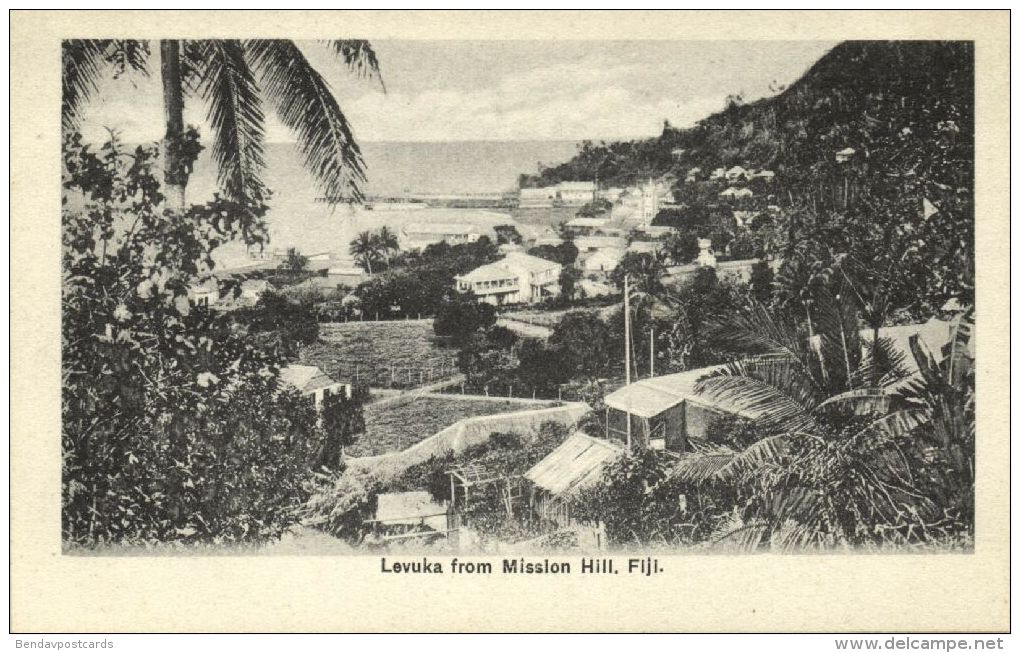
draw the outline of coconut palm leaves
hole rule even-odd
[[[264,165],[266,102],[294,133],[306,167],[312,172],[327,202],[363,200],[360,184],[365,180],[364,163],[352,129],[323,76],[312,66],[295,42],[283,40],[190,40],[180,42],[180,62],[183,91],[202,100],[208,106],[208,118],[214,131],[213,154],[219,168],[219,184],[225,196],[241,203],[261,203],[266,193],[261,179]],[[85,106],[105,74],[119,75],[131,69],[147,75],[150,50],[147,42],[124,40],[67,40],[63,46],[63,93],[62,122],[66,130],[78,127]],[[326,47],[340,59],[345,67],[359,76],[380,80],[377,56],[367,41],[326,41]]]
[[[258,202],[265,198],[266,193],[261,180],[261,173],[264,168],[265,118],[258,85],[245,57],[245,50],[240,41],[232,40],[191,42],[189,57],[203,68],[194,68],[197,85],[195,90],[208,106],[208,120],[214,131],[212,154],[218,166],[218,179],[220,187],[226,196],[236,200],[245,199]]]
[[[960,483],[972,492],[974,477],[975,415],[975,393],[974,358],[971,341],[973,309],[969,309],[953,319],[951,337],[940,357],[929,351],[915,335],[908,341],[920,374],[898,389],[896,398],[927,416],[926,428],[918,433],[946,456],[955,471]]]
[[[724,522],[716,536],[732,544],[768,544],[773,547],[853,545],[892,538],[905,543],[926,536],[946,520],[937,482],[917,474],[927,453],[921,433],[929,426],[940,405],[917,384],[909,385],[910,397],[903,388],[903,354],[894,353],[890,343],[881,339],[873,349],[881,355],[864,354],[857,321],[835,297],[819,303],[816,337],[806,339],[761,307],[753,305],[724,325],[713,325],[717,336],[731,345],[757,352],[700,379],[696,389],[709,400],[749,419],[766,435],[742,451],[721,447],[704,448],[683,458],[673,469],[672,478],[691,484],[721,483],[737,488],[743,500],[738,516]],[[944,380],[933,360],[928,361],[925,387],[934,388]],[[878,386],[866,385],[872,377],[882,380]]]
[[[132,70],[147,74],[146,63],[149,53],[148,45],[145,41],[106,39],[69,39],[62,42],[62,127],[66,130],[73,129],[80,121],[83,107],[97,90],[100,82],[105,74],[111,74],[115,77]]]
[[[370,275],[373,272],[372,267],[372,263],[378,261],[381,256],[382,250],[378,234],[374,234],[369,231],[362,231],[351,242],[349,248],[349,253],[356,258],[354,259],[365,268]]]
[[[349,198],[360,202],[364,196],[357,185],[365,180],[362,156],[347,120],[324,79],[310,64],[294,42],[282,40],[253,40],[244,42],[252,67],[257,71],[268,101],[275,106],[276,112],[281,121],[296,134],[305,165],[317,178],[328,202],[340,201]],[[359,52],[372,52],[367,46]]]

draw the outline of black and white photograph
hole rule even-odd
[[[968,42],[512,42],[69,39],[63,42],[62,530],[66,553],[184,552],[219,546],[240,553],[516,552],[624,550],[746,553],[821,549],[966,553],[974,547],[974,50]]]
[[[59,106],[32,119],[59,145],[59,174],[33,180],[32,192],[59,195],[60,215],[35,217],[55,271],[45,294],[24,277],[11,289],[53,308],[53,329],[39,322],[59,360],[59,405],[35,400],[33,412],[59,416],[59,433],[33,454],[35,466],[59,469],[59,530],[49,530],[51,563],[86,572],[203,564],[272,573],[313,560],[324,576],[357,573],[350,592],[430,591],[426,575],[457,576],[457,594],[541,578],[554,585],[598,575],[600,592],[635,592],[642,581],[664,597],[694,566],[839,564],[842,582],[879,561],[907,576],[980,565],[998,553],[1009,506],[999,479],[1008,454],[1008,422],[988,422],[978,390],[1009,383],[981,373],[1007,360],[1008,221],[980,194],[1009,167],[982,167],[981,67],[989,57],[974,38],[860,38],[856,29],[762,34],[721,29],[642,38],[631,28],[612,37],[610,16],[567,12],[430,14],[425,38],[383,27],[386,14],[323,12],[307,31],[289,27],[303,12],[282,12],[277,27],[222,30],[137,29],[139,14],[113,31],[88,26],[17,46],[59,60]],[[517,35],[509,26],[526,17],[563,28],[563,38]],[[470,31],[470,17],[509,20],[505,36]],[[596,628],[654,630],[650,614]],[[982,228],[1005,249],[982,260]],[[980,338],[979,313],[1001,331]],[[745,572],[722,573],[728,588]],[[179,12],[199,25],[203,11]]]

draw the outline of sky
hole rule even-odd
[[[329,82],[359,141],[509,141],[643,138],[659,134],[664,120],[683,128],[722,108],[727,95],[741,93],[747,101],[774,94],[778,87],[792,83],[836,43],[817,41],[412,41],[373,41],[387,91],[375,81],[355,78],[317,42],[300,42],[300,48]],[[88,140],[103,139],[105,126],[116,127],[128,142],[157,140],[163,132],[158,50],[154,43],[149,77],[129,75],[103,81],[86,114],[83,129]],[[202,102],[188,98],[185,119],[208,134]],[[267,135],[270,142],[286,142],[294,139],[270,113]]]

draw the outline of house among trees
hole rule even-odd
[[[573,242],[580,253],[593,252],[606,249],[612,249],[625,250],[627,246],[627,242],[625,238],[621,237],[601,236],[585,236],[575,238]]]
[[[423,249],[427,246],[444,242],[450,245],[454,245],[477,242],[483,235],[495,241],[495,233],[491,228],[469,223],[412,223],[401,227],[399,235],[400,248],[408,251],[416,249]]]
[[[384,540],[397,540],[415,537],[446,536],[450,528],[450,515],[446,503],[436,503],[428,491],[411,491],[378,494],[376,512],[372,521],[373,532]]]
[[[578,217],[568,221],[564,226],[572,232],[587,234],[600,230],[608,225],[610,221],[609,218]]]
[[[471,292],[482,302],[498,306],[501,305],[523,303],[535,303],[558,295],[560,291],[558,283],[562,267],[559,263],[549,261],[521,252],[510,252],[503,259],[477,268],[465,274],[456,277],[456,289],[461,292]]]
[[[251,304],[257,303],[265,293],[275,291],[274,287],[269,281],[261,279],[249,279],[242,282],[240,288],[240,298],[243,302]]]
[[[725,171],[725,177],[727,181],[733,182],[746,180],[750,178],[750,172],[746,169],[740,166],[735,166]]]
[[[535,515],[550,525],[561,528],[576,525],[571,515],[572,502],[579,491],[599,481],[604,467],[621,456],[625,450],[621,444],[614,441],[592,437],[581,431],[577,431],[525,473],[524,478],[530,482],[530,503]]]
[[[279,376],[281,383],[296,389],[303,395],[312,399],[316,407],[321,406],[326,397],[343,394],[346,398],[351,399],[353,390],[351,384],[337,382],[332,379],[316,366],[292,364],[281,368]]]
[[[691,441],[704,440],[709,425],[719,417],[732,415],[754,420],[762,415],[754,412],[741,411],[723,402],[711,400],[695,391],[697,380],[723,367],[715,366],[640,380],[621,388],[605,397],[607,438],[633,447],[681,452],[690,450]]]
[[[621,262],[626,250],[615,248],[598,249],[584,258],[582,265],[583,270],[587,273],[608,273],[613,271]]]
[[[584,181],[564,181],[556,186],[556,197],[564,206],[582,206],[594,201],[596,188],[594,182]]]
[[[194,284],[188,288],[188,298],[192,305],[209,307],[215,304],[220,300],[219,285],[216,277],[209,277],[199,283]]]

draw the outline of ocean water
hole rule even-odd
[[[519,173],[534,173],[540,164],[556,164],[571,158],[578,144],[572,141],[393,143],[368,142],[362,144],[368,179],[365,189],[369,194],[385,195],[409,192],[438,193],[481,193],[513,190]],[[303,168],[300,154],[292,144],[274,143],[267,146],[265,180],[273,194],[268,217],[271,249],[293,247],[304,253],[334,252],[346,256],[349,243],[360,231],[377,229],[385,224],[395,230],[409,222],[468,222],[491,225],[513,223],[509,215],[490,210],[464,209],[438,209],[370,211],[350,206],[331,207],[315,200],[318,195],[313,179]],[[203,155],[197,162],[188,187],[188,200],[197,202],[212,196],[216,189],[216,170],[208,156]],[[242,246],[227,246],[214,254],[221,268],[243,264],[246,260]]]

